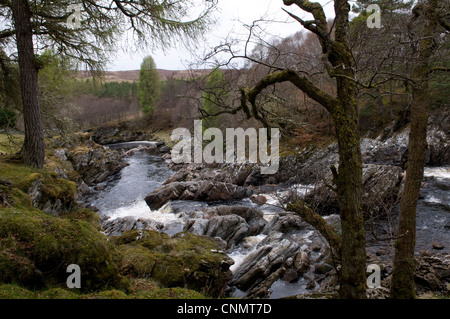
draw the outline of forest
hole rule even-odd
[[[335,0],[329,1],[279,0],[279,10],[294,27],[290,36],[273,36],[266,30],[280,22],[264,18],[246,25],[243,39],[228,37],[197,58],[187,70],[162,70],[150,52],[155,48],[169,48],[199,42],[212,26],[221,0],[76,1],[0,0],[0,299],[222,299],[321,299],[449,299],[450,289],[450,0]],[[200,150],[215,155],[229,152],[224,137],[230,129],[242,129],[246,160],[240,160],[232,148],[232,161],[180,162],[173,159],[181,138],[174,133],[181,128],[196,134],[198,120],[202,120]],[[139,46],[148,50],[138,70],[111,71],[106,69],[116,42],[131,31]],[[261,175],[262,144],[266,155],[277,154],[277,171]],[[280,146],[271,135],[250,138],[250,132],[280,130]],[[259,146],[258,164],[250,160],[252,150]]]

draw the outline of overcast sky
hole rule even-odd
[[[224,42],[226,37],[245,39],[248,33],[243,24],[251,25],[256,20],[261,19],[277,21],[270,23],[263,23],[259,24],[269,33],[271,33],[264,38],[269,39],[270,35],[277,36],[287,36],[303,29],[301,25],[289,18],[287,14],[281,9],[283,7],[303,18],[308,18],[309,15],[294,6],[289,7],[285,7],[282,0],[219,0],[219,9],[215,14],[217,21],[210,32],[205,35],[207,41],[201,43],[194,53],[181,47],[172,49],[164,52],[160,50],[153,51],[139,51],[135,53],[127,53],[119,52],[117,57],[108,65],[108,70],[112,71],[125,70],[135,70],[140,68],[140,64],[146,55],[150,55],[154,58],[157,68],[173,70],[187,69],[191,63],[195,62],[201,58],[207,51]],[[327,17],[329,18],[333,16],[333,0],[317,0],[325,6]]]

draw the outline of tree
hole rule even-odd
[[[6,26],[0,33],[0,43],[2,51],[16,44],[20,74],[21,90],[25,129],[25,137],[21,155],[26,164],[37,167],[43,167],[45,155],[44,137],[38,97],[38,74],[41,64],[34,54],[42,48],[53,47],[54,51],[74,58],[92,70],[101,70],[102,62],[106,61],[108,51],[112,49],[116,39],[124,30],[131,29],[138,38],[138,44],[168,47],[179,39],[186,37],[193,39],[197,38],[205,31],[210,11],[215,7],[216,1],[203,0],[203,10],[193,19],[188,18],[193,15],[189,8],[193,7],[198,12],[197,2],[193,0],[173,0],[158,2],[151,0],[127,1],[113,0],[107,5],[103,2],[88,0],[81,0],[76,3],[70,1],[0,0],[0,25]],[[76,4],[75,12],[69,10],[69,4]],[[74,20],[74,27],[67,21]],[[12,60],[13,53],[7,58]]]
[[[430,109],[429,76],[433,70],[430,66],[430,60],[437,48],[439,43],[436,39],[436,32],[440,26],[450,33],[450,25],[444,17],[449,11],[449,4],[440,3],[436,0],[425,0],[420,2],[412,9],[413,17],[411,22],[420,26],[420,33],[414,66],[411,76],[413,82],[412,87],[411,120],[409,138],[409,149],[405,184],[400,205],[399,222],[395,253],[390,295],[391,298],[415,298],[414,276],[415,264],[414,257],[416,233],[416,208],[422,181],[426,155],[427,143],[426,137],[427,131],[428,113]]]
[[[161,85],[158,72],[156,68],[156,64],[151,56],[146,56],[141,64],[139,75],[138,86],[139,105],[144,114],[151,114],[154,110],[157,102],[160,98],[161,94]]]
[[[324,9],[320,3],[306,0],[283,0],[284,5],[289,6],[294,5],[313,16],[313,20],[305,20],[291,12],[285,10],[288,15],[299,23],[306,29],[314,34],[321,46],[324,65],[327,75],[336,82],[336,94],[329,93],[319,88],[312,80],[312,76],[307,70],[295,68],[295,64],[285,68],[273,68],[271,73],[263,77],[251,88],[245,87],[241,88],[241,103],[238,109],[244,111],[246,115],[260,121],[267,127],[266,122],[257,101],[257,97],[266,89],[278,83],[289,82],[328,111],[334,122],[339,149],[339,168],[331,167],[334,178],[340,210],[342,236],[341,247],[334,246],[336,254],[341,263],[341,277],[340,294],[341,298],[366,298],[366,258],[364,220],[361,207],[362,195],[362,160],[360,146],[360,135],[358,123],[357,88],[357,77],[354,57],[349,40],[349,20],[350,6],[347,0],[334,0],[335,21],[329,29]],[[318,229],[322,229],[325,237],[332,243],[340,242],[331,238],[326,232],[331,229],[323,226],[324,219],[299,201],[287,205],[287,209],[296,212]]]

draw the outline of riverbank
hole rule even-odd
[[[123,151],[115,151],[94,142],[91,134],[78,134],[69,140],[55,139],[48,146],[46,169],[42,171],[30,170],[14,162],[14,156],[1,160],[2,200],[2,221],[9,220],[10,226],[1,234],[2,256],[0,262],[6,270],[1,282],[18,284],[38,297],[40,291],[57,288],[65,290],[65,273],[58,253],[66,244],[56,245],[54,263],[59,262],[60,268],[48,278],[41,279],[41,285],[34,286],[37,277],[28,282],[24,274],[42,274],[41,265],[34,265],[30,258],[36,251],[16,248],[37,243],[41,247],[60,240],[45,232],[38,233],[32,230],[35,225],[63,223],[69,232],[62,232],[62,238],[86,237],[93,242],[81,240],[82,245],[74,245],[76,259],[93,245],[105,249],[99,254],[109,262],[107,281],[96,282],[98,286],[112,287],[131,298],[134,284],[146,282],[155,289],[169,289],[173,286],[190,287],[210,296],[229,294],[239,297],[281,298],[294,295],[307,296],[313,293],[336,292],[338,273],[326,242],[308,225],[299,218],[282,209],[287,200],[300,196],[321,195],[320,205],[334,227],[340,227],[331,196],[323,197],[320,182],[310,183],[320,167],[327,168],[336,158],[336,148],[332,144],[325,148],[299,150],[298,155],[283,156],[278,174],[267,178],[258,175],[254,167],[234,165],[172,165],[167,148],[162,144]],[[426,213],[419,228],[418,253],[417,285],[419,294],[434,293],[445,294],[448,264],[447,242],[448,215],[429,215],[430,208],[446,211],[446,172],[444,168],[427,170],[422,198]],[[129,216],[129,211],[139,213],[111,233],[106,229],[108,218],[99,218],[86,205],[85,198],[105,191],[112,186],[126,181],[126,177],[132,177],[120,192],[126,199],[139,191],[141,203],[114,202],[115,195],[106,200],[115,210],[116,221]],[[377,192],[377,203],[384,203],[397,199],[391,195],[401,189],[401,170],[394,168],[401,166],[369,163],[366,167],[366,193]],[[379,241],[374,243],[369,241],[370,261],[382,265],[382,287],[388,288],[390,272],[389,260],[393,242]],[[158,177],[156,172],[143,174],[142,167],[130,173],[133,166],[129,159],[143,154],[153,156],[165,173]],[[380,204],[375,211],[381,222],[375,227],[377,237],[392,234],[395,223],[395,209],[385,212]],[[158,268],[186,269],[170,279],[158,277]],[[164,200],[150,210],[144,199],[162,191]],[[155,185],[140,190],[134,180],[137,176]],[[196,240],[191,247],[184,245],[187,238],[177,239],[181,230]],[[147,215],[147,211],[159,213],[168,223],[153,220]],[[94,294],[101,294],[102,288],[85,287],[93,291],[79,294],[80,298]],[[370,293],[373,298],[387,297],[385,289]],[[366,145],[385,145],[390,149],[393,145],[380,140]],[[159,238],[156,245],[151,241],[138,241],[147,236]],[[200,198],[188,194],[194,189],[202,189]],[[192,264],[186,267],[189,254],[199,255],[203,258],[191,258]],[[421,247],[421,238],[432,238],[434,245],[428,242]],[[21,229],[24,220],[30,220],[29,228]],[[371,147],[372,154],[383,154],[382,147],[376,151]],[[205,291],[200,287],[220,287],[215,290]],[[373,207],[374,203],[369,201],[365,207]],[[32,236],[43,236],[44,242]],[[122,204],[129,209],[120,211]],[[365,151],[366,158],[370,158],[370,153]],[[36,218],[30,218],[30,210]],[[206,268],[205,260],[211,260]],[[147,165],[147,157],[142,164]]]

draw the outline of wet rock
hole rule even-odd
[[[118,143],[140,140],[151,140],[152,138],[151,134],[146,133],[142,131],[130,129],[124,125],[119,124],[118,126],[114,126],[102,127],[97,128],[91,132],[93,140],[97,143],[102,145]]]
[[[257,209],[244,206],[219,206],[205,209],[204,210],[205,218],[209,218],[216,215],[220,216],[229,215],[237,215],[243,218],[247,224],[249,228],[247,236],[254,236],[259,234],[266,227],[267,221],[265,220],[261,211]]]
[[[85,146],[78,146],[68,150],[66,152],[68,160],[72,163],[74,169],[81,177],[85,183],[91,186],[105,181],[110,177],[119,173],[121,169],[128,165],[122,158],[118,152],[109,149],[98,145],[92,144]]]
[[[314,273],[319,274],[325,274],[329,272],[335,268],[331,265],[325,262],[319,264],[314,267]]]
[[[386,207],[392,207],[399,195],[403,172],[401,168],[397,166],[367,164],[363,164],[363,176],[362,180],[363,186],[363,209],[366,214],[379,215],[385,212]],[[329,185],[333,186],[331,170],[319,185],[305,196],[305,200],[313,205],[316,211],[324,215],[335,214],[339,213],[339,207],[336,193],[330,189]]]
[[[266,203],[267,202],[267,198],[265,196],[261,195],[253,195],[255,196],[251,196],[250,199],[253,202],[258,205],[262,205]]]
[[[114,219],[109,219],[102,222],[102,226],[104,233],[108,236],[119,236],[123,233],[127,231],[135,229],[142,230],[142,229],[149,230],[160,230],[164,228],[164,224],[154,221],[150,219],[145,219],[141,218],[137,219],[128,215],[127,217],[123,217]]]
[[[247,256],[242,263],[234,273],[232,278],[229,284],[235,286],[244,291],[256,286],[266,278],[277,270],[288,258],[293,256],[299,250],[299,245],[295,242],[284,236],[280,233],[273,233],[258,244],[257,250]]]
[[[284,281],[291,283],[298,281],[299,277],[298,273],[292,269],[289,269],[284,275],[282,279]]]
[[[293,214],[289,214],[282,213],[275,215],[265,227],[262,234],[268,234],[273,231],[277,232],[286,233],[304,229],[310,226],[302,218]]]
[[[441,243],[437,242],[432,242],[434,243],[431,243],[432,248],[438,250],[442,250],[445,246]]]
[[[309,257],[307,253],[303,251],[298,251],[294,258],[294,262],[293,266],[298,275],[306,273],[309,270],[310,266],[310,261]]]
[[[447,286],[450,282],[450,256],[447,254],[437,255],[426,252],[422,252],[421,255],[415,258],[416,263],[415,274],[416,290],[419,292],[426,292],[431,290],[433,292],[447,292]]]
[[[230,249],[237,245],[243,238],[259,234],[267,222],[264,220],[262,212],[255,209],[241,206],[220,206],[216,207],[210,208],[204,210],[200,218],[190,219],[185,223],[184,231],[200,235],[205,235],[211,237],[219,237],[227,242],[227,248]]]
[[[148,206],[153,210],[158,209],[170,200],[181,200],[204,201],[214,201],[239,200],[252,195],[252,191],[248,188],[226,183],[209,181],[193,181],[191,182],[174,182],[163,186],[155,190],[146,197],[145,200]]]
[[[204,235],[211,237],[219,237],[227,242],[227,248],[229,249],[233,247],[241,241],[245,237],[246,237],[249,231],[249,226],[242,217],[235,215],[226,215],[224,216],[215,216],[210,219],[208,223],[204,232]]]

